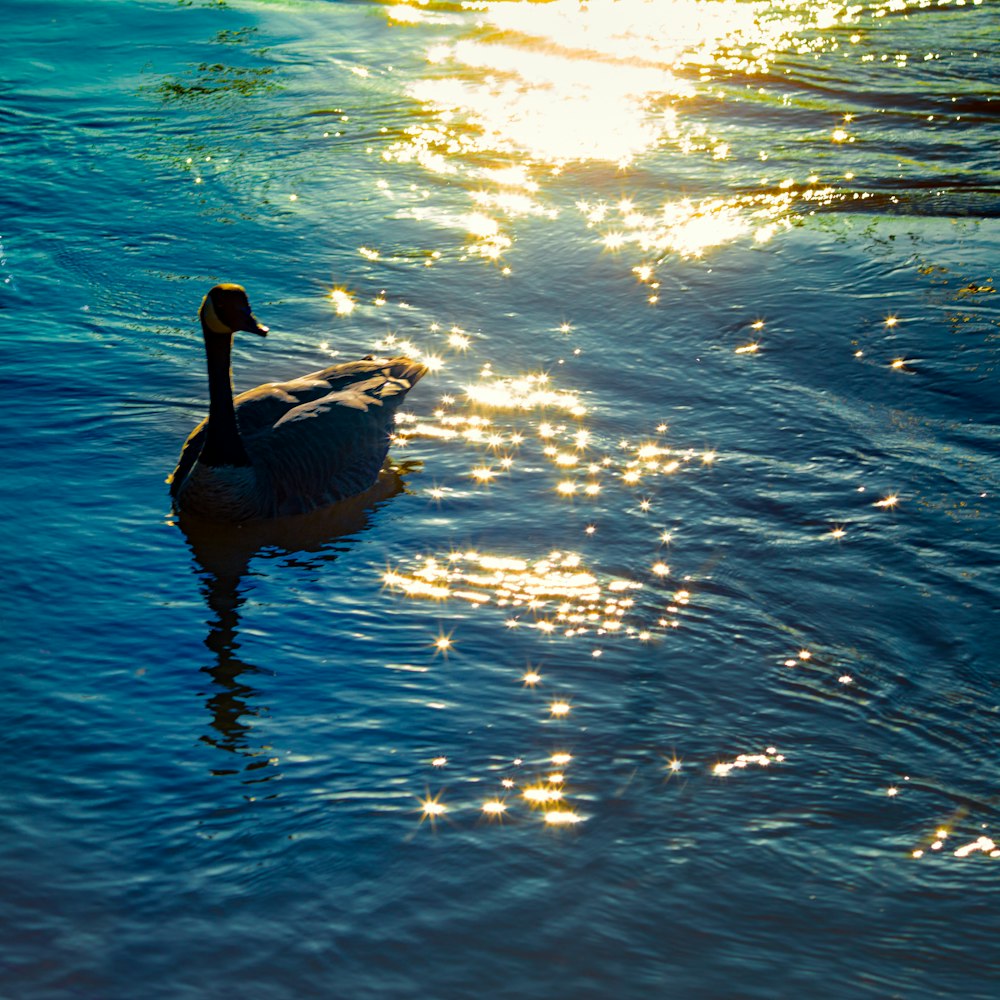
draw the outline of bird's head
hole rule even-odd
[[[266,336],[269,328],[259,324],[254,316],[246,293],[243,287],[237,284],[223,283],[213,287],[204,298],[200,311],[200,319],[206,333],[230,336],[237,331],[244,331]]]

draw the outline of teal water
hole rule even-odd
[[[994,997],[996,990],[1000,705],[995,655],[998,605],[998,124],[995,2],[822,4],[729,2],[527,4],[18,0],[6,4],[0,95],[4,148],[0,268],[3,381],[3,776],[0,812],[0,996],[16,998],[373,997]],[[271,337],[237,341],[233,372],[239,390],[401,344],[437,367],[411,394],[394,453],[398,481],[373,506],[238,530],[195,530],[172,515],[164,480],[207,401],[196,309],[218,280],[242,282]]]

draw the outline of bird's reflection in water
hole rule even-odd
[[[239,626],[241,610],[248,596],[243,580],[252,573],[250,563],[258,556],[274,557],[296,553],[315,553],[322,560],[331,560],[349,547],[349,541],[337,541],[366,529],[377,506],[405,489],[402,476],[413,468],[413,463],[385,466],[372,489],[339,504],[304,515],[236,525],[208,521],[182,514],[177,522],[184,533],[202,577],[202,593],[212,616],[207,622],[209,631],[204,641],[213,656],[211,663],[201,669],[213,679],[205,701],[211,717],[211,729],[201,737],[205,743],[247,758],[242,770],[255,771],[271,764],[266,745],[255,745],[247,718],[262,714],[262,707],[253,705],[258,692],[248,679],[262,669],[240,658]],[[214,774],[236,773],[234,768],[213,769]],[[257,776],[257,780],[267,780],[274,773]]]

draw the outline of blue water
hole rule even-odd
[[[13,998],[390,997],[995,997],[1000,813],[998,342],[997,3],[863,2],[852,9],[808,3],[690,2],[412,4],[226,0],[7,0],[0,79],[4,150],[0,315],[3,333],[3,776],[0,815],[0,995]],[[378,503],[268,525],[208,530],[177,522],[163,481],[207,403],[197,305],[218,280],[242,282],[271,337],[237,340],[233,371],[238,390],[374,351],[412,351],[437,367],[411,394],[393,455],[397,474]]]

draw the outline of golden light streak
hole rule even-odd
[[[387,570],[382,574],[385,585],[409,597],[460,599],[478,608],[489,604],[509,611],[503,623],[507,628],[529,627],[549,635],[559,632],[566,637],[582,636],[595,629],[598,634],[617,633],[646,641],[653,633],[641,622],[632,623],[631,617],[644,612],[628,592],[642,590],[643,584],[627,578],[599,578],[585,568],[580,554],[555,550],[542,559],[530,560],[473,552],[452,552],[441,556],[415,556],[407,567]],[[674,593],[674,601],[686,603],[689,593],[684,589]],[[520,611],[534,612],[534,619],[526,618]],[[669,572],[664,562],[657,574]]]
[[[992,839],[986,836],[980,836],[975,841],[957,848],[953,853],[954,857],[962,858],[966,857],[975,852],[981,852],[986,854],[992,858],[1000,857],[1000,849]]]
[[[551,810],[545,812],[544,817],[546,824],[551,825],[573,825],[582,822],[582,816],[571,810]]]
[[[542,785],[528,786],[523,790],[522,794],[525,799],[533,805],[537,805],[562,800],[564,794],[560,789],[547,787]]]
[[[526,411],[545,407],[564,410],[575,416],[581,416],[586,412],[574,393],[547,388],[548,377],[543,374],[533,374],[516,378],[502,378],[494,375],[491,369],[483,371],[483,381],[477,385],[464,387],[470,401],[478,405],[500,410],[517,410]],[[544,423],[543,428],[552,426]]]
[[[731,761],[717,762],[712,769],[712,773],[716,776],[726,777],[735,770],[742,770],[754,765],[761,767],[767,767],[775,762],[782,763],[785,759],[784,755],[777,752],[776,747],[767,747],[763,753],[749,754],[740,754]]]
[[[338,315],[349,315],[355,309],[355,302],[349,293],[345,289],[336,288],[329,294]]]

